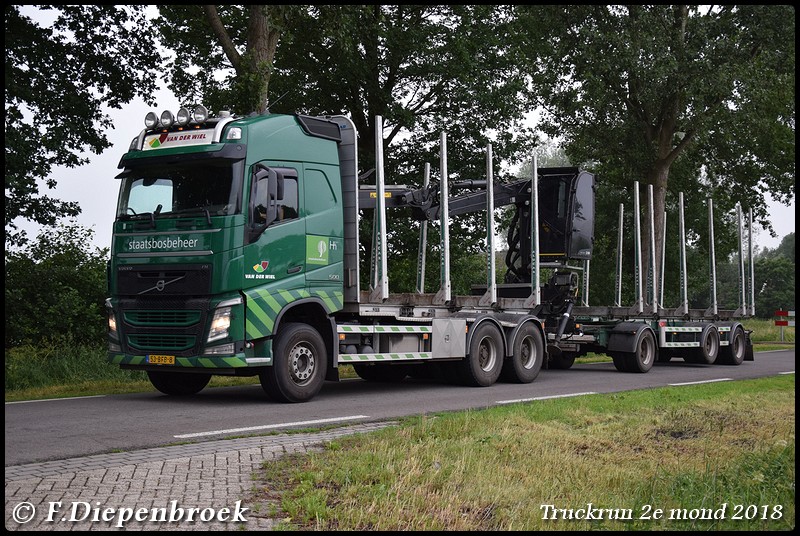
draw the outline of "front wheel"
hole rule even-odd
[[[327,363],[327,353],[323,339],[315,329],[308,325],[300,323],[290,323],[281,327],[273,342],[273,365],[263,370],[260,377],[262,387],[269,397],[276,401],[293,403],[309,401],[319,392],[322,387],[326,373]]]
[[[183,373],[168,371],[148,371],[147,375],[153,386],[159,391],[165,394],[173,396],[186,396],[196,394],[206,387],[210,380],[212,374],[194,373]]]

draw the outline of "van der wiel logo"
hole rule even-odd
[[[245,279],[258,279],[262,280],[266,279],[271,280],[277,279],[276,278],[275,274],[270,274],[264,273],[269,266],[270,262],[266,260],[264,260],[252,266],[252,270],[257,273],[247,273],[244,275]]]

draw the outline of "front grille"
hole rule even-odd
[[[137,326],[146,325],[173,326],[187,326],[195,324],[200,320],[201,311],[181,311],[163,310],[143,311],[139,310],[137,311],[128,311],[124,313],[124,320],[131,325]]]
[[[133,335],[128,337],[128,342],[131,347],[141,351],[167,351],[175,353],[185,351],[194,347],[196,343],[196,337],[192,336],[149,334]]]
[[[186,357],[199,354],[205,335],[205,327],[207,323],[209,298],[182,298],[175,296],[144,296],[140,297],[120,299],[119,306],[123,321],[121,329],[124,352],[138,354],[145,352],[173,354],[177,356]]]

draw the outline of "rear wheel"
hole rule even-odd
[[[729,334],[729,344],[721,348],[717,359],[717,363],[727,365],[741,365],[744,360],[746,349],[746,342],[745,333],[743,327],[737,324],[731,330]]]
[[[643,329],[638,333],[633,352],[615,352],[611,354],[616,369],[622,372],[645,373],[649,371],[655,362],[658,353],[655,336],[650,329]]]
[[[700,336],[700,344],[699,348],[692,348],[687,350],[684,357],[685,361],[690,363],[705,364],[713,364],[717,359],[719,353],[720,345],[719,333],[717,327],[711,323],[704,326]]]
[[[463,361],[459,362],[459,370],[463,382],[469,385],[478,386],[489,386],[496,382],[501,372],[503,363],[503,350],[502,335],[499,329],[493,324],[489,322],[484,322],[473,332],[470,342],[469,353]]]
[[[175,396],[184,396],[196,394],[206,387],[210,380],[212,374],[194,373],[182,373],[167,371],[148,371],[147,375],[153,386],[159,391],[165,394]]]
[[[323,339],[315,329],[303,323],[290,323],[281,327],[273,342],[273,365],[263,370],[260,377],[262,387],[269,397],[279,402],[304,402],[312,399],[320,390],[324,381],[327,365],[327,353]]]
[[[504,361],[501,376],[502,380],[520,383],[530,383],[537,377],[541,369],[544,356],[544,348],[542,334],[533,323],[529,322],[519,328],[513,343],[513,355]]]

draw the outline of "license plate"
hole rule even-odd
[[[171,355],[148,355],[148,363],[150,364],[175,365],[175,356]]]

